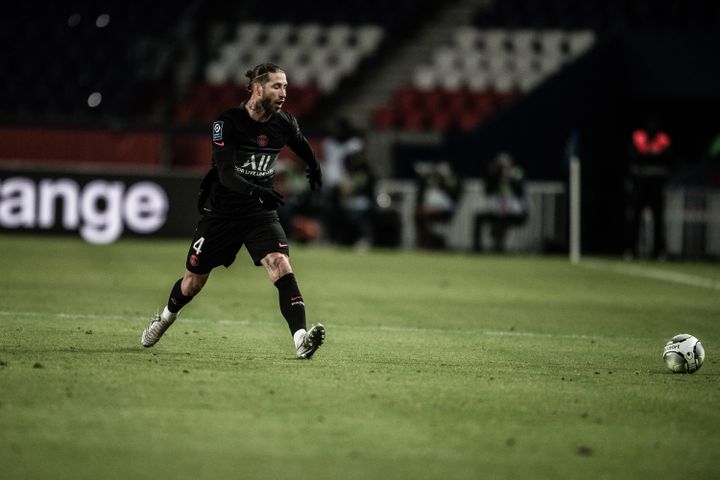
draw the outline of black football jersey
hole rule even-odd
[[[232,108],[222,113],[212,125],[212,168],[204,180],[201,192],[201,208],[203,213],[215,215],[236,217],[275,214],[264,210],[258,201],[249,195],[255,186],[272,187],[278,155],[286,144],[310,165],[317,163],[309,143],[302,133],[294,116],[283,110],[276,111],[267,122],[258,122],[252,119],[243,104],[236,108]]]

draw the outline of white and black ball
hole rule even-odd
[[[676,373],[695,373],[703,364],[705,357],[705,351],[699,340],[695,337],[689,334],[680,334],[675,336],[665,345],[663,353],[663,360],[668,369]]]

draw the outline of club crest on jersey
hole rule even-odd
[[[190,264],[195,267],[199,265],[200,261],[198,256],[194,254],[193,253],[190,257]]]
[[[222,142],[223,140],[223,130],[224,122],[222,121],[216,121],[213,123],[212,130],[212,140],[215,142]]]
[[[261,134],[257,137],[257,144],[262,147],[266,146],[268,143],[268,137],[266,136],[267,135]]]

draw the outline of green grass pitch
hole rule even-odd
[[[720,267],[708,264],[632,264],[600,259],[587,266],[571,266],[565,258],[374,251],[363,254],[332,248],[293,248],[292,260],[306,303],[309,320],[327,325],[328,341],[310,362],[295,359],[289,332],[277,306],[277,294],[262,269],[253,267],[244,250],[230,269],[215,270],[205,289],[154,348],[143,349],[138,337],[154,312],[164,304],[172,284],[181,275],[187,241],[123,241],[107,246],[91,246],[71,238],[0,237],[0,479],[466,479],[661,478],[670,474],[709,479],[718,473],[716,456],[720,448]],[[668,373],[660,359],[665,340],[678,333],[693,333],[704,343],[708,359],[696,375]],[[645,271],[662,274],[657,278],[642,276]],[[681,281],[688,278],[702,281],[700,285]]]

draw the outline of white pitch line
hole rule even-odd
[[[70,318],[93,319],[106,319],[119,320],[128,318],[128,316],[100,314],[74,314],[51,312],[41,312],[19,311],[0,311],[0,316],[13,316],[36,317]]]
[[[513,331],[451,330],[445,328],[431,327],[391,326],[357,325],[334,324],[332,329],[361,329],[404,332],[417,332],[421,333],[434,332],[440,332],[460,334],[470,334],[492,336],[515,336],[579,340],[597,340],[611,338],[593,335],[582,335]],[[0,316],[33,317],[70,318],[117,320],[128,320],[127,316],[99,314],[75,314],[20,311],[0,311]],[[181,317],[182,323],[194,324],[211,322],[223,325],[248,326],[255,325],[262,323],[243,319],[233,320],[226,319],[210,320],[194,317]]]
[[[649,267],[633,265],[627,265],[609,264],[593,261],[581,261],[578,265],[588,268],[598,270],[624,274],[685,285],[713,290],[720,291],[720,281],[695,275]]]
[[[99,314],[77,314],[53,312],[12,311],[0,311],[0,316],[35,317],[47,317],[67,319],[71,319],[75,318],[79,319],[118,320],[138,320],[140,317],[133,315],[124,315],[97,313]],[[251,323],[246,320],[222,320],[211,320],[220,324],[247,325]],[[207,319],[192,317],[182,317],[182,321],[190,323],[198,323],[207,322]],[[150,320],[151,317],[146,315],[141,318]]]
[[[394,326],[362,326],[336,325],[335,328],[369,329],[376,330],[405,332],[410,331],[423,333],[424,332],[442,332],[460,334],[475,334],[491,336],[515,336],[564,339],[596,340],[612,338],[594,335],[565,334],[551,333],[529,332],[515,331],[461,330],[452,330],[444,328],[432,327],[416,327]]]

